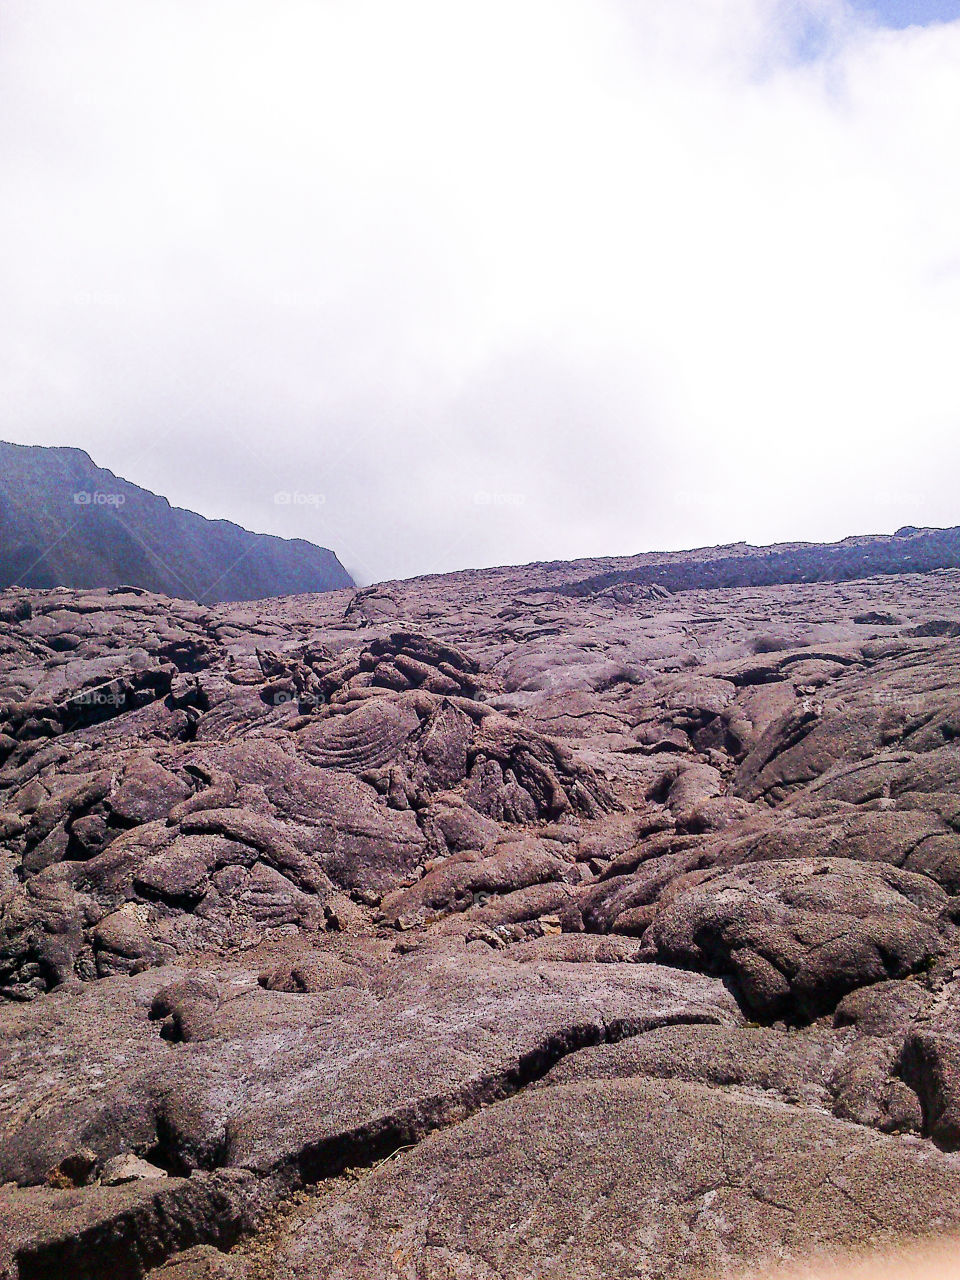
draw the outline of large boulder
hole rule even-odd
[[[860,986],[925,970],[946,951],[955,931],[947,912],[949,898],[931,879],[881,864],[824,858],[743,865],[730,871],[716,869],[693,874],[688,884],[679,883],[661,901],[644,938],[646,958],[732,975],[745,1004],[754,1016],[765,1019],[785,1017],[806,1022],[832,1010],[843,996]]]
[[[956,1231],[960,1225],[960,1164],[953,1158],[829,1118],[815,1110],[678,1082],[636,1078],[582,1081],[524,1093],[440,1133],[299,1214],[274,1247],[279,1268],[306,1280],[367,1280],[368,1276],[501,1280],[549,1274],[601,1280],[614,1275],[686,1277],[776,1266],[869,1245],[876,1248],[910,1235]]]

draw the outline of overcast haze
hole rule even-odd
[[[960,524],[957,472],[960,413],[960,19],[960,3],[847,3],[837,0],[261,0],[4,0],[0,12],[0,439],[80,446],[109,469],[206,515],[331,546],[361,581],[464,567],[750,540],[827,539],[914,524]]]

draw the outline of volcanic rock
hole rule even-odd
[[[235,605],[202,605],[133,589],[8,590],[0,595],[0,1277],[170,1277],[483,1277],[713,1274],[960,1227],[960,574],[932,564],[950,556],[951,531],[918,530],[826,548],[726,549],[683,556],[509,568]]]

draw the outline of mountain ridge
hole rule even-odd
[[[894,574],[960,568],[960,527],[907,526],[892,534],[854,534],[832,542],[802,541],[756,544],[743,541],[671,551],[653,550],[618,556],[593,556],[464,569],[385,581],[376,585],[386,588],[404,583],[457,582],[461,579],[512,583],[518,591],[553,591],[568,595],[588,595],[619,584],[659,584],[673,591],[824,581],[841,581]],[[537,571],[543,581],[529,586],[529,577]]]
[[[131,585],[172,596],[216,603],[352,587],[353,580],[332,551],[309,542],[252,532],[229,520],[212,520],[187,509],[173,506],[167,498],[98,466],[84,450],[68,446],[47,447],[0,442],[0,586],[18,585],[41,590],[61,586],[89,588]]]

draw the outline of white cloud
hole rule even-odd
[[[953,370],[960,315],[960,22],[893,32],[868,23],[840,0],[466,0],[125,1],[7,0],[0,21],[0,291],[0,386],[4,390],[0,438],[86,446],[99,462],[184,504],[261,529],[326,542],[366,578],[470,565],[737,540],[830,537],[912,523],[955,523],[960,385]],[[277,506],[272,494],[293,488],[326,495],[323,505]]]

